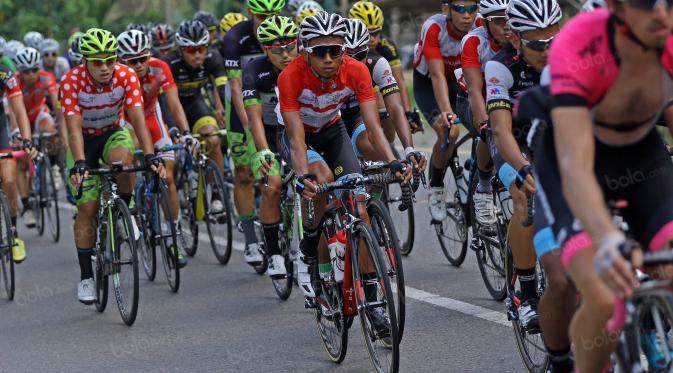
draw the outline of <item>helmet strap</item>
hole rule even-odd
[[[325,89],[325,85],[331,81],[333,81],[336,76],[337,74],[338,76],[338,70],[334,77],[329,78],[321,76],[312,66],[311,61],[311,57],[309,53],[308,55],[308,61],[307,63],[311,71],[317,79],[318,78],[321,82],[321,89]],[[334,84],[335,86],[335,82],[331,82]]]
[[[616,28],[617,32],[626,36],[641,47],[645,51],[655,50],[660,56],[663,52],[663,48],[657,48],[648,46],[641,41],[623,21],[613,14],[612,19]]]

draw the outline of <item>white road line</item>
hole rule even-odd
[[[405,286],[406,297],[412,299],[440,307],[501,325],[509,328],[511,324],[504,313],[496,311],[483,307],[451,298],[445,297],[408,286]],[[243,251],[245,247],[245,243],[234,240],[232,244],[233,249],[237,251]],[[199,241],[210,244],[208,233],[203,232],[199,232]],[[71,211],[75,211],[75,207],[64,201],[62,207]]]

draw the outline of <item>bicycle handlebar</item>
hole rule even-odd
[[[445,130],[445,142],[440,145],[440,149],[443,150],[447,150],[451,143],[450,138],[450,127],[446,129]],[[447,114],[447,119],[449,123],[450,123],[453,118],[455,117],[455,119],[454,124],[457,125],[462,123],[459,117],[455,115],[449,114]]]
[[[154,148],[155,153],[167,152],[172,151],[179,150],[184,148],[184,144],[175,144],[171,145],[167,145],[161,148]],[[133,153],[134,155],[143,154],[143,150],[141,149],[135,149]]]
[[[105,175],[127,173],[132,173],[144,171],[148,171],[150,167],[144,166],[138,167],[134,166],[126,167],[118,163],[114,163],[109,167],[105,167],[96,169],[92,169],[88,170],[89,176],[100,175]],[[82,197],[83,191],[83,179],[77,189],[77,193],[74,199],[78,200]]]

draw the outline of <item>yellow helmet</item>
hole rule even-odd
[[[219,25],[222,32],[225,33],[229,31],[232,27],[241,22],[242,22],[248,19],[242,13],[230,12],[225,14],[221,20]]]
[[[358,19],[362,20],[370,31],[376,31],[382,29],[384,22],[383,13],[380,7],[369,1],[359,1],[354,3],[348,14],[349,18]]]
[[[302,10],[297,14],[296,18],[296,22],[299,26],[301,24],[304,18],[311,16],[313,16],[319,13],[319,10],[310,8]]]

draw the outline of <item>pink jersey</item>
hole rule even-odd
[[[569,21],[562,29],[552,44],[548,58],[551,75],[551,93],[555,98],[555,105],[568,106],[586,105],[592,107],[598,103],[612,85],[617,77],[619,66],[610,45],[614,31],[609,10],[601,9],[578,15]],[[673,75],[673,36],[669,36],[661,58],[662,63],[669,73]]]

